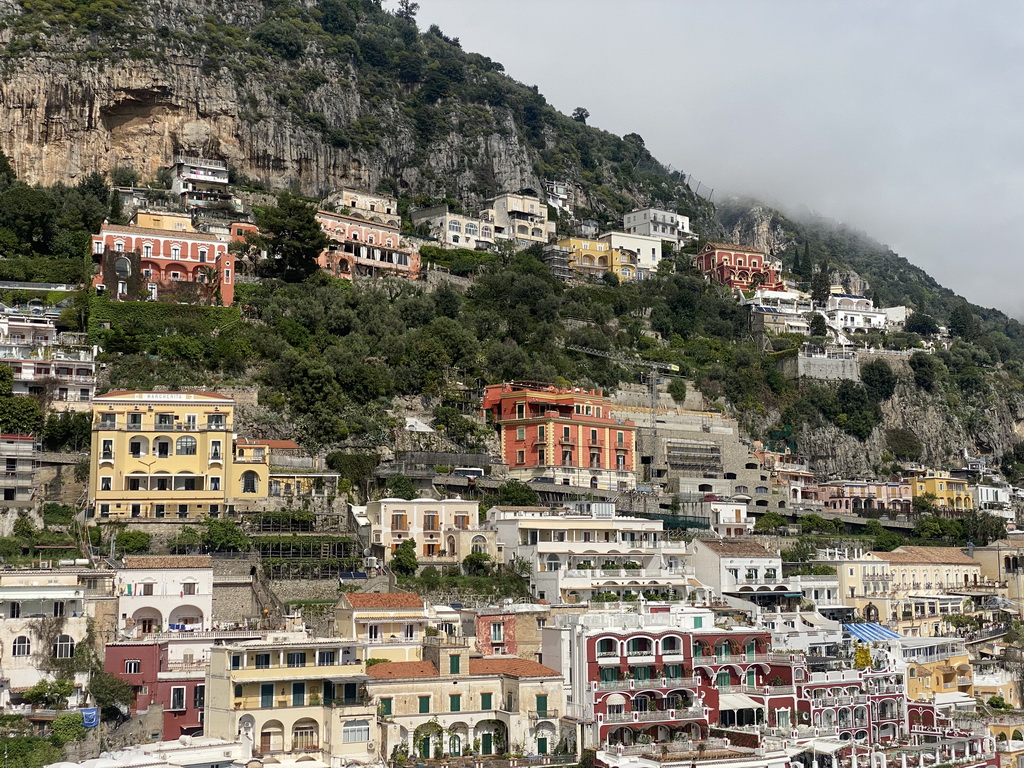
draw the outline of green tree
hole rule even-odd
[[[755,532],[769,532],[777,530],[786,525],[787,521],[782,515],[774,512],[768,512],[762,516],[755,522],[754,529]]]
[[[896,459],[908,461],[917,461],[923,453],[923,444],[914,432],[908,428],[897,427],[886,430],[886,444]]]
[[[939,327],[934,318],[927,314],[915,311],[907,318],[904,328],[906,332],[927,336],[933,335],[939,332]]]
[[[861,380],[867,390],[869,397],[877,402],[885,401],[891,398],[895,392],[898,378],[887,361],[879,358],[870,361],[862,366],[860,370]]]
[[[816,312],[812,314],[810,321],[810,335],[816,337],[824,337],[828,335],[828,329],[825,317],[821,314]]]
[[[879,521],[875,519],[869,519],[864,526],[864,533],[870,536],[875,537],[882,535],[885,529]]]
[[[27,703],[37,706],[50,709],[61,710],[66,708],[68,699],[74,691],[74,683],[70,680],[61,678],[55,680],[43,679],[23,693],[22,697]]]
[[[673,378],[668,382],[667,390],[675,403],[682,403],[685,401],[687,392],[687,384],[685,380],[680,378]]]
[[[149,551],[151,540],[151,534],[142,531],[122,530],[116,534],[115,543],[117,550],[124,554],[135,554]]]
[[[246,551],[249,547],[249,538],[242,529],[235,521],[221,518],[203,520],[201,524],[204,530],[201,536],[203,544],[211,551],[215,552],[234,551]]]
[[[318,271],[317,258],[330,242],[317,221],[315,207],[285,191],[278,199],[275,207],[256,209],[256,222],[260,230],[258,235],[250,235],[248,239],[260,249],[266,250],[268,258],[263,267],[268,275],[279,278],[287,282],[301,282]]]
[[[907,543],[906,538],[891,530],[884,530],[873,538],[873,548],[878,551],[891,551]]]
[[[16,174],[6,154],[0,151],[0,192],[2,192],[11,186],[16,180]]]
[[[410,0],[399,0],[398,7],[395,12],[395,16],[411,23],[415,23],[415,17],[420,8],[419,4]]]
[[[540,502],[539,496],[535,490],[527,485],[517,480],[509,480],[498,487],[494,504],[498,506],[521,507],[537,506]]]
[[[115,720],[122,712],[127,712],[134,699],[134,691],[131,685],[115,675],[105,672],[93,673],[88,686],[88,691],[99,708],[103,720]]]
[[[920,518],[914,526],[914,535],[918,538],[931,541],[936,541],[944,539],[944,530],[941,519],[933,515],[929,515]],[[915,501],[919,497],[915,497]]]
[[[975,338],[978,333],[978,323],[977,319],[967,304],[958,304],[951,312],[949,318],[949,330],[951,334],[969,341]]]
[[[193,527],[188,527],[181,531],[181,533],[174,537],[168,542],[168,546],[172,554],[193,554],[198,552],[202,545],[202,537],[198,531]]]
[[[470,576],[486,576],[490,574],[492,565],[490,555],[484,552],[473,552],[465,557],[462,562],[462,566],[465,573]]]
[[[57,746],[63,748],[66,744],[84,739],[88,730],[84,727],[82,714],[76,713],[58,714],[53,721],[51,727],[52,739]]]
[[[811,282],[811,293],[813,302],[820,306],[826,305],[831,289],[831,280],[828,268],[823,264],[815,274]]]
[[[579,123],[585,124],[590,115],[589,111],[583,107],[576,107],[573,111],[571,116],[573,120]]]
[[[912,368],[916,387],[932,393],[945,374],[945,366],[939,361],[935,355],[922,352],[916,352],[909,358],[909,364]]]
[[[414,539],[406,539],[393,551],[390,563],[391,568],[397,575],[404,576],[414,576],[419,565],[416,553],[416,545]]]
[[[403,499],[411,500],[417,498],[418,493],[411,479],[401,473],[390,479],[387,485],[387,489],[390,496]]]

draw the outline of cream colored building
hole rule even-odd
[[[417,557],[422,564],[460,563],[470,553],[485,553],[496,559],[497,554],[494,531],[481,528],[479,521],[479,502],[470,500],[454,499],[437,500],[426,498],[412,500],[387,498],[367,503],[366,513],[370,526],[370,538],[375,550],[388,562],[394,549],[404,541],[411,539],[417,544]]]
[[[468,639],[440,636],[425,638],[422,661],[376,664],[368,669],[367,691],[380,714],[385,753],[406,748],[417,759],[478,755],[484,757],[507,753],[554,754],[563,736],[560,718],[566,715],[562,675],[536,662],[518,658],[470,658]]]
[[[366,677],[362,654],[357,644],[335,639],[309,639],[304,633],[284,632],[267,640],[212,647],[206,683],[205,734],[231,741],[240,735],[252,738],[255,756],[306,757],[333,765],[378,763],[381,759],[375,707],[369,703],[365,688]]]
[[[524,190],[522,193],[504,193],[488,201],[481,213],[481,223],[493,226],[495,240],[514,240],[527,244],[535,242],[545,243],[554,235],[555,229],[554,222],[548,222],[546,202]]]
[[[258,446],[233,449],[234,400],[213,392],[115,391],[93,398],[92,448],[88,496],[94,515],[100,518],[166,518],[195,519],[225,515],[233,504],[266,499],[269,470],[269,450]]]
[[[421,643],[432,620],[429,609],[418,595],[411,593],[346,593],[341,595],[335,610],[336,634],[345,639],[366,646],[367,658],[384,659],[391,661],[412,661],[421,659]]]

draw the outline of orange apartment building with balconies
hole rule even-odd
[[[513,382],[488,386],[485,392],[482,408],[500,432],[502,456],[511,477],[524,481],[534,480],[607,490],[628,490],[636,487],[635,448],[636,427],[633,421],[614,417],[610,399],[600,391],[577,388],[561,389],[551,386]]]
[[[787,290],[781,276],[782,266],[780,262],[757,249],[739,245],[707,242],[695,258],[695,266],[707,277],[713,281],[739,290],[750,291],[760,289],[772,291],[782,291]]]
[[[342,213],[320,210],[315,216],[324,232],[333,242],[318,258],[320,268],[335,277],[351,280],[356,276],[370,276],[387,274],[414,279],[418,277],[420,265],[420,254],[401,240],[399,215],[380,212],[357,211]]]

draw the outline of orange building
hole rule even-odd
[[[756,249],[738,245],[707,242],[695,258],[695,265],[707,277],[714,281],[732,288],[748,291],[760,289],[783,292],[786,288],[781,276],[782,267],[781,262]]]
[[[531,384],[505,383],[486,387],[483,409],[500,431],[502,456],[513,478],[525,481],[536,479],[560,484],[609,490],[628,490],[636,487],[635,447],[636,428],[633,421],[615,418],[609,399],[599,390],[567,389]]]

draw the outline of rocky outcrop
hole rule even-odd
[[[776,257],[791,248],[793,241],[791,235],[784,230],[779,221],[776,212],[766,206],[754,205],[745,213],[737,218],[726,230],[729,241],[754,247]]]

